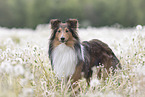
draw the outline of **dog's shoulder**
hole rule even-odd
[[[97,39],[93,39],[89,41],[83,41],[82,43],[83,47],[84,45],[86,49],[89,50],[99,50],[97,51],[102,50],[106,52],[111,53],[112,53],[112,51],[109,46],[105,43]]]

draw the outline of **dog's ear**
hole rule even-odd
[[[66,21],[66,22],[70,28],[76,28],[74,29],[78,28],[78,20],[76,19],[70,19]]]
[[[52,29],[54,29],[58,27],[61,22],[60,20],[56,19],[52,19],[50,20],[51,28]]]

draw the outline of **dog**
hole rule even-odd
[[[73,82],[77,81],[80,79],[81,79],[83,73],[88,83],[89,83],[93,72],[91,68],[95,66],[99,66],[103,65],[106,70],[107,73],[109,73],[109,68],[113,68],[113,72],[117,67],[121,68],[120,62],[108,45],[97,39],[94,39],[89,41],[85,41],[81,42],[80,40],[77,32],[78,28],[78,20],[76,19],[69,19],[64,23],[57,19],[52,19],[50,22],[51,26],[51,30],[52,30],[49,42],[49,48],[48,52],[49,54],[49,58],[51,61],[51,65],[53,70],[56,75],[56,77],[60,80],[61,80],[63,76],[66,80],[71,76],[71,77],[73,80]],[[99,76],[97,77],[101,77],[101,71],[100,69],[97,75]]]

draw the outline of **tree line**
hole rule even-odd
[[[144,3],[145,5],[145,0],[0,0],[0,26],[10,27],[19,27],[24,28],[22,27],[35,28],[38,24],[42,24],[49,23],[50,19],[58,18],[64,21],[69,18],[76,18],[79,20],[81,28],[82,27],[92,26],[96,27],[103,26],[108,26],[112,25],[116,23],[120,24],[124,27],[130,27],[135,26],[138,24],[144,25],[145,23],[145,13],[144,9],[145,9]]]

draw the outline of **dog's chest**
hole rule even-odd
[[[70,47],[69,47],[64,44],[61,44],[59,45],[55,48],[54,49],[52,52],[52,54],[53,62],[52,60],[54,67],[54,72],[60,81],[62,77],[65,77],[66,78],[73,74],[75,72],[75,68],[77,64],[78,61],[76,52],[75,51],[75,50]]]

